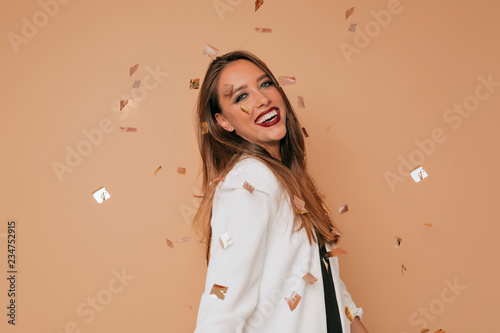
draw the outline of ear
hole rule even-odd
[[[234,131],[234,129],[231,125],[221,114],[217,113],[216,112],[215,117],[216,121],[227,131],[230,132]]]

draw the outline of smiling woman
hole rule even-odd
[[[254,55],[245,51],[235,51],[216,58],[209,66],[200,91],[197,108],[199,121],[205,130],[199,133],[199,146],[203,164],[203,187],[204,195],[193,224],[207,245],[208,268],[205,288],[199,308],[196,333],[221,332],[300,333],[367,332],[360,320],[364,311],[356,306],[339,276],[338,261],[333,251],[340,236],[307,170],[304,141],[300,124],[288,99],[268,67]]]

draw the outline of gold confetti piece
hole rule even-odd
[[[395,237],[394,242],[393,242],[395,247],[398,248],[399,248],[402,240],[400,237]]]
[[[124,132],[137,132],[137,128],[131,127],[120,127],[120,130]]]
[[[216,182],[223,180],[222,176],[220,176],[216,178],[209,183],[209,185],[210,185]]]
[[[411,175],[415,182],[419,182],[428,176],[421,166],[419,166],[414,169],[410,171],[410,175]]]
[[[178,240],[175,242],[180,243],[181,243],[189,241],[191,238],[192,237],[187,236],[183,236],[185,237],[182,237]]]
[[[352,23],[352,25],[351,23],[348,30],[352,32],[355,32],[356,30],[357,23],[356,25],[356,23]]]
[[[326,195],[325,195],[318,191],[315,191],[315,194],[319,197],[323,199],[326,199]]]
[[[333,227],[331,228],[331,232],[335,234],[340,236],[341,234],[337,228]]]
[[[219,49],[216,48],[208,44],[207,43],[204,47],[203,55],[206,55],[212,58],[213,59],[215,59],[219,50]]]
[[[208,133],[208,126],[206,122],[202,122],[200,125],[200,130],[202,135]]]
[[[131,67],[130,68],[130,75],[131,77],[133,73],[135,73],[138,68],[139,64],[137,64]]]
[[[156,174],[160,171],[162,167],[160,166],[155,170],[154,174],[156,177]]]
[[[328,266],[329,266],[326,259],[324,258],[322,258],[324,264],[327,270],[328,270]]]
[[[348,18],[353,14],[355,7],[353,7],[349,9],[346,11],[346,19]]]
[[[297,209],[296,208],[296,212],[302,215],[308,212],[306,208],[305,210],[305,202],[299,198],[295,195],[294,196],[294,202]]]
[[[325,204],[323,203],[321,203],[323,210],[324,210],[327,217],[330,217],[330,213]]]
[[[432,224],[430,223],[424,223],[424,226],[431,227],[432,227]]]
[[[222,88],[221,87],[221,92],[219,92],[223,95],[230,95],[232,92],[234,85],[230,84],[224,84]]]
[[[297,96],[298,100],[298,107],[301,108],[305,108],[304,97],[300,96]]]
[[[285,299],[289,306],[291,311],[293,311],[297,306],[300,300],[301,300],[301,296],[294,291],[289,299],[285,297]]]
[[[344,311],[345,314],[348,319],[351,323],[354,321],[354,318],[348,306],[345,306]]]
[[[305,128],[306,127],[302,127],[302,129],[303,133],[306,138],[309,137],[309,136]]]
[[[203,198],[205,197],[201,195],[197,195],[193,194],[193,197],[196,198]]]
[[[167,238],[166,240],[167,246],[168,246],[173,249],[174,249],[174,243]]]
[[[308,273],[301,278],[307,283],[312,285],[317,281],[317,277],[316,279],[312,274]]]
[[[349,205],[346,204],[342,205],[339,209],[339,213],[342,214],[349,211],[348,206]]]
[[[326,129],[326,132],[329,132],[332,126],[331,125],[327,127],[329,128]]]
[[[200,78],[195,78],[197,79],[191,79],[190,81],[189,88],[192,89],[199,89],[199,86]]]
[[[338,257],[338,256],[347,254],[348,253],[344,250],[338,247],[334,249],[325,253],[325,257],[328,258],[334,257]]]
[[[271,33],[272,31],[272,29],[270,28],[257,28],[256,26],[255,30],[256,32],[265,33]]]
[[[253,193],[254,189],[255,188],[251,185],[246,181],[245,181],[243,185],[243,189],[244,188],[250,192],[251,193]]]
[[[177,172],[181,174],[185,174],[186,172],[186,168],[180,167],[178,167],[177,170]]]
[[[137,88],[136,89],[140,88],[140,85],[141,81],[139,80],[135,80],[133,86],[133,88]]]
[[[103,186],[93,192],[92,194],[98,203],[101,203],[110,198],[110,196]]]
[[[295,77],[285,76],[280,76],[278,77],[278,81],[281,87],[282,86],[288,85],[292,84],[295,84],[296,82],[296,81]]]
[[[226,232],[218,238],[220,244],[223,249],[225,249],[234,243],[233,242],[233,241],[229,234]]]
[[[243,105],[240,105],[240,109],[244,112],[249,115],[250,114],[250,110],[247,106]]]
[[[429,333],[430,331],[430,329],[428,328],[422,328],[418,331],[421,333]]]
[[[401,271],[403,275],[405,274],[406,270],[406,266],[403,264],[401,264]]]
[[[128,104],[129,100],[127,99],[125,100],[120,100],[120,111],[123,110],[124,107]]]
[[[211,290],[210,294],[212,297],[214,296],[219,299],[224,300],[228,289],[228,287],[223,286],[215,284],[214,284]]]
[[[447,332],[441,329],[438,329],[438,330],[433,333],[445,333]]]
[[[261,7],[264,2],[263,0],[256,0],[255,3],[255,11],[256,11]]]

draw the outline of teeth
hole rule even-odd
[[[278,114],[275,108],[274,110],[270,112],[259,118],[256,122],[257,124],[261,124],[270,119],[276,116]]]

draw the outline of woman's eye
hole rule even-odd
[[[273,81],[268,81],[264,82],[261,86],[263,88],[273,85]]]
[[[248,94],[244,93],[240,95],[236,98],[235,102],[237,103],[239,102],[246,97],[246,95]]]

